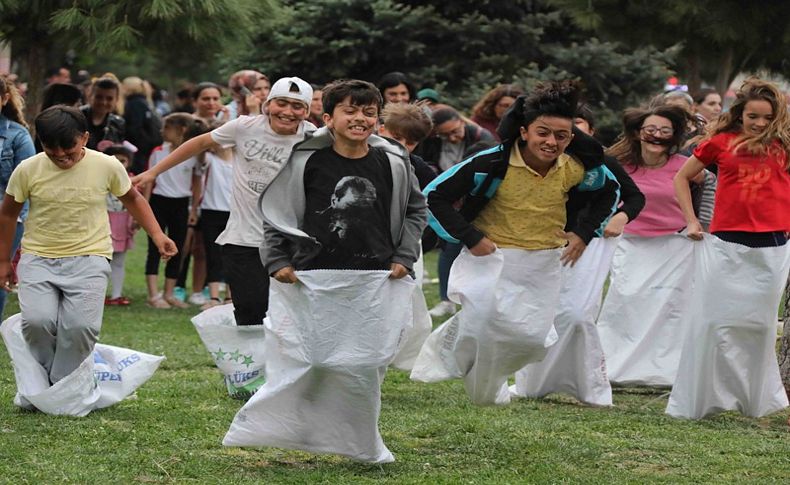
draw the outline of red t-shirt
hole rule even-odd
[[[754,155],[742,148],[736,153],[730,148],[731,142],[740,134],[736,133],[720,133],[699,145],[694,151],[694,156],[706,165],[713,163],[718,164],[718,181],[715,199],[714,215],[710,228],[710,232],[723,231],[757,232],[790,231],[790,176],[785,165],[787,155],[778,142],[764,155]]]

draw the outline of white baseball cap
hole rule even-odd
[[[278,98],[287,98],[303,102],[309,108],[311,104],[313,93],[312,87],[305,81],[297,77],[286,77],[278,80],[273,84],[266,100],[267,103],[272,100]]]

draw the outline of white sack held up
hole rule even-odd
[[[412,316],[411,298],[416,285],[411,278],[391,279],[389,271],[361,271],[316,270],[295,272],[300,282],[292,285],[271,280],[269,311],[266,321],[265,349],[267,381],[236,415],[223,441],[225,446],[269,446],[343,455],[356,460],[375,463],[391,462],[395,459],[384,444],[378,429],[381,400],[380,386]]]
[[[462,305],[462,309],[433,332],[424,345],[410,375],[414,381],[431,382],[463,377],[468,395],[473,403],[481,405],[506,404],[510,401],[507,378],[528,363],[540,361],[545,357],[547,348],[557,341],[557,336],[552,324],[560,290],[560,250],[529,251],[517,249],[498,249],[488,256],[476,257],[465,248],[453,264],[449,277],[448,296],[451,301]]]
[[[265,381],[264,366],[264,325],[237,326],[235,321],[233,304],[226,304],[213,307],[204,311],[192,318],[192,322],[213,360],[223,375],[227,390],[231,397],[239,399],[247,399],[259,389]]]
[[[396,355],[391,364],[391,366],[400,370],[411,371],[419,353],[424,343],[432,331],[432,320],[427,308],[423,292],[419,290],[412,292],[412,308],[413,322],[405,328],[405,333],[402,342]]]
[[[511,387],[511,393],[518,397],[541,397],[554,392],[564,392],[572,395],[581,402],[598,406],[612,406],[612,391],[607,376],[604,356],[595,322],[600,307],[603,288],[619,238],[594,238],[574,266],[562,266],[562,286],[554,325],[559,337],[558,342],[548,350],[546,357],[540,362],[530,364],[515,374],[515,385]]]
[[[611,272],[611,281],[598,321],[598,331],[605,357],[610,382],[622,385],[671,386],[676,376],[689,308],[693,274],[693,242],[679,233],[667,236],[647,237],[623,236],[614,254]]]
[[[35,360],[22,333],[21,314],[10,316],[0,327],[0,332],[12,361],[17,387],[14,404],[20,407],[55,415],[85,416],[93,410],[108,407],[122,400],[131,394],[151,377],[164,358],[115,346],[96,344],[93,353],[74,372],[52,385],[44,368]]]
[[[770,414],[788,406],[788,399],[781,381],[775,350],[777,311],[790,266],[790,246],[762,248],[751,248],[706,235],[702,241],[695,243],[695,286],[693,311],[690,316],[690,329],[684,342],[678,375],[665,412],[675,417],[697,419],[726,410],[737,410],[746,416],[758,417]]]

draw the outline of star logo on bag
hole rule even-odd
[[[220,361],[220,360],[224,360],[227,353],[222,351],[221,348],[218,348],[218,352],[217,350],[214,354],[215,360]]]
[[[251,355],[248,356],[246,355],[243,356],[243,361],[242,363],[248,367],[252,364],[254,363],[254,361]]]
[[[232,360],[236,362],[238,362],[242,359],[242,355],[238,349],[237,350],[231,353],[228,360]]]

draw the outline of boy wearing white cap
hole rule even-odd
[[[189,140],[153,167],[132,179],[132,183],[144,185],[153,182],[158,175],[182,162],[211,148],[233,148],[235,153],[230,215],[226,228],[215,241],[222,246],[223,270],[232,295],[236,325],[260,325],[268,308],[269,278],[260,261],[259,248],[263,242],[263,220],[258,204],[259,195],[288,161],[293,146],[317,128],[305,120],[308,114],[313,91],[310,85],[298,77],[286,77],[278,80],[272,87],[264,104],[264,115],[241,116],[208,133]]]

